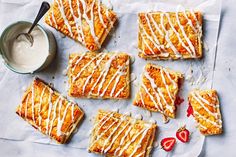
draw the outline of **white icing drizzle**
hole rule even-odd
[[[195,14],[191,8],[190,11],[190,12],[194,18],[195,21],[198,29],[200,32],[201,34],[202,30],[202,25],[199,24],[201,23],[199,23],[197,18]]]
[[[161,77],[166,89],[170,99],[171,99],[172,103],[174,103],[174,99],[170,92],[167,84],[164,76],[163,69],[164,68],[160,68],[161,76]],[[166,74],[167,75],[169,75],[168,71]],[[170,79],[170,75],[168,78]],[[175,82],[173,85],[175,86]],[[172,80],[172,79],[171,78],[171,80]]]
[[[114,91],[116,88],[118,81],[119,83],[120,78],[123,73],[121,72],[122,68],[125,68],[121,66],[120,66],[116,72],[112,77],[105,88],[104,89],[100,96],[104,96],[105,93],[113,80],[116,78],[115,83],[115,84],[112,89],[112,91],[110,95],[113,95]],[[117,76],[118,74],[118,78]]]
[[[103,70],[97,80],[97,81],[92,88],[90,92],[92,92],[94,88],[100,80],[101,76],[102,78],[102,79],[98,87],[98,92],[97,93],[98,95],[100,91],[103,86],[104,83],[109,70],[112,62],[115,58],[116,56],[116,54],[113,54],[107,62],[104,69]]]
[[[55,23],[55,28],[58,29],[58,26],[55,18],[53,9],[51,9],[51,14],[54,25]],[[52,22],[49,18],[49,20],[52,26]]]
[[[63,134],[64,134],[66,133],[62,133],[61,129],[63,124],[64,124],[64,123],[67,113],[69,107],[75,105],[73,103],[69,102],[68,102],[63,113],[63,116],[61,120],[59,115],[58,117],[57,130],[57,135],[59,136]],[[71,118],[74,119],[74,118],[75,117]],[[72,126],[75,127],[75,126],[76,125]],[[60,110],[59,111],[60,113]],[[73,117],[73,114],[72,115]]]
[[[193,93],[196,94],[196,95],[201,101],[214,108],[218,108],[219,106],[219,104],[216,105],[212,104],[205,99],[201,97],[201,95],[197,92]]]
[[[80,0],[82,3],[83,9],[84,11],[82,16],[86,21],[88,24],[90,28],[90,32],[93,37],[96,44],[100,49],[101,45],[99,42],[99,38],[96,36],[94,26],[94,14],[93,12],[95,1],[92,2],[90,9],[90,19],[88,18],[87,13],[89,10],[87,10],[86,2],[84,0]]]
[[[104,153],[108,152],[112,147],[113,144],[122,133],[130,124],[130,122],[128,122],[118,133],[112,140],[110,144],[104,151]]]
[[[143,134],[142,132],[142,136],[139,141],[137,145],[130,156],[131,157],[132,157],[141,146],[141,142],[142,142],[144,138],[147,133],[147,132],[149,129],[149,128],[145,130]]]
[[[212,105],[214,104],[211,104],[205,99],[196,91],[195,92],[191,92],[193,93],[191,94],[196,101],[200,104],[202,108],[215,118],[215,120],[218,122],[215,122],[211,120],[210,119],[205,117],[205,116],[200,114],[198,111],[194,111],[194,115],[196,115],[205,121],[212,124],[213,125],[217,127],[221,127],[219,128],[223,127],[221,125],[222,122],[221,119],[218,118],[219,114],[220,113],[216,112],[214,113],[209,110],[204,104],[204,103],[208,104],[208,105],[213,107]],[[206,129],[206,127],[202,125],[199,122],[198,124],[199,126],[205,129]],[[218,105],[213,108],[219,108],[219,105]]]
[[[94,19],[95,14],[94,9],[95,5],[97,5],[97,9],[98,15],[99,20],[103,27],[106,28],[108,27],[104,21],[103,14],[102,16],[101,4],[100,0],[93,0],[90,4],[90,6],[88,6],[87,2],[84,0],[76,0],[78,18],[74,13],[74,9],[73,8],[72,1],[70,0],[67,2],[69,3],[69,7],[68,8],[71,16],[72,16],[75,23],[76,30],[78,34],[78,41],[83,42],[81,43],[85,44],[85,36],[83,32],[83,26],[82,22],[84,19],[89,26],[89,28],[90,32],[97,46],[100,48],[101,46],[99,39],[95,32]],[[58,5],[59,10],[64,22],[67,27],[71,37],[73,37],[74,36],[72,30],[72,28],[68,20],[65,12],[65,8],[63,5],[63,4],[62,0],[56,0],[56,2]],[[105,17],[106,15],[108,21],[108,25],[112,25],[113,24],[109,16],[109,10],[105,8]],[[53,9],[51,9],[51,14],[53,22],[55,25],[56,29],[58,28],[54,15]],[[80,7],[80,3],[82,4],[82,8],[83,12],[81,10],[79,7]],[[49,17],[49,21],[52,26],[52,22],[50,18]],[[104,30],[108,32],[108,30],[106,29]],[[89,16],[87,15],[89,12]]]
[[[143,151],[139,154],[135,156],[137,157],[141,157],[142,156],[147,152]]]
[[[58,5],[59,10],[63,19],[65,24],[66,24],[67,27],[71,37],[73,37],[72,29],[66,16],[64,11],[64,7],[62,1],[61,0],[57,1],[59,0],[55,0]]]
[[[148,79],[151,84],[151,86],[153,90],[158,101],[159,105],[158,105],[154,99],[154,98],[148,91],[145,85],[143,83],[142,86],[145,90],[147,94],[148,92],[149,97],[151,98],[154,103],[156,108],[160,110],[161,112],[165,112],[163,110],[163,103],[162,105],[161,100],[158,94],[159,92],[158,89],[157,85],[155,83],[153,78],[151,78],[151,77],[148,73],[147,71],[144,72],[144,76]],[[157,88],[158,93],[156,91]],[[141,93],[140,94],[141,96]],[[144,102],[143,103],[144,105]]]
[[[49,88],[50,95],[49,96],[49,102],[48,115],[46,121],[46,134],[48,134],[49,125],[51,112],[52,108],[52,96],[53,92],[51,88]]]
[[[140,140],[139,140],[137,145],[134,149],[134,151],[132,155],[130,156],[133,156],[136,151],[141,147],[141,143],[145,137],[147,133],[147,131],[151,128],[151,124],[145,124],[143,129],[132,137],[131,141],[127,143],[125,143],[125,139],[129,134],[135,124],[137,120],[135,119],[128,119],[128,115],[125,115],[119,119],[114,118],[113,116],[115,112],[107,112],[99,122],[97,122],[93,129],[93,132],[96,128],[97,132],[106,124],[107,120],[108,121],[112,118],[115,120],[108,126],[106,126],[106,130],[102,130],[104,131],[96,137],[90,145],[91,146],[93,146],[107,131],[112,129],[112,130],[109,135],[105,140],[103,144],[101,149],[101,153],[105,154],[110,150],[117,139],[117,138],[121,136],[121,135],[125,130],[124,137],[123,135],[119,144],[118,148],[116,148],[114,152],[115,156],[121,156],[124,151],[135,141],[136,141],[139,136],[141,136]],[[118,133],[113,137],[114,134],[116,133],[119,128],[120,128],[121,128]],[[121,127],[122,123],[126,123],[122,128]],[[109,145],[106,144],[110,141],[111,141]],[[121,148],[121,146],[125,146]],[[96,126],[100,125],[99,126],[99,127]]]
[[[181,24],[179,19],[178,10],[176,13],[176,19],[180,29],[181,30],[183,35],[189,46],[193,53],[191,54],[195,56],[196,56],[195,48],[194,47],[192,43],[188,37],[187,36],[183,26]]]
[[[176,16],[176,20],[179,27],[186,42],[187,42],[188,46],[185,43],[182,39],[179,32],[176,30],[170,18],[169,13],[164,12],[160,13],[160,23],[161,29],[155,21],[152,15],[154,13],[148,13],[144,15],[147,22],[147,25],[151,33],[151,35],[150,36],[144,28],[143,24],[140,21],[140,29],[142,29],[141,33],[141,37],[143,42],[152,53],[154,55],[156,54],[155,53],[151,47],[144,39],[144,34],[147,38],[161,53],[157,55],[157,57],[163,55],[167,57],[169,53],[165,53],[166,50],[164,45],[161,45],[154,30],[153,29],[151,23],[153,23],[154,27],[158,32],[158,33],[164,37],[167,42],[167,43],[166,47],[170,47],[177,57],[182,57],[182,56],[178,51],[172,42],[169,37],[169,31],[166,30],[164,23],[164,17],[165,15],[172,30],[173,30],[182,46],[186,49],[191,56],[196,56],[195,48],[194,47],[192,43],[186,34],[184,27],[180,22],[178,12],[179,14],[179,7],[177,7]],[[200,38],[201,34],[201,26],[198,21],[193,11],[189,11],[189,13],[191,13],[194,18],[196,22],[197,28],[194,27],[192,20],[188,18],[188,16],[185,10],[183,12],[184,17],[187,19],[188,23],[187,23],[192,29],[196,34],[197,32]],[[144,54],[148,55],[143,50],[142,50]]]
[[[38,126],[34,126],[37,127],[41,132],[42,128],[41,124],[42,122],[41,111],[41,107],[43,103],[43,97],[44,97],[46,93],[45,92],[47,88],[49,92],[48,95],[48,112],[46,120],[45,119],[46,124],[45,128],[46,130],[45,134],[49,135],[50,136],[52,131],[54,122],[56,118],[57,112],[58,111],[58,117],[57,121],[58,121],[56,128],[57,126],[57,136],[63,135],[62,134],[61,129],[67,114],[68,109],[71,105],[71,118],[74,123],[74,110],[75,104],[70,102],[68,103],[67,104],[64,110],[63,116],[62,119],[60,118],[62,106],[62,101],[66,99],[65,98],[59,95],[54,104],[52,101],[52,97],[53,93],[54,93],[52,89],[46,86],[45,86],[40,94],[39,102],[38,107],[38,120],[39,118]],[[32,102],[32,111],[33,111],[34,107],[34,92],[35,90],[33,84],[31,88],[32,96],[31,98]],[[27,118],[27,108],[29,100],[29,95],[28,93],[26,100],[25,114],[25,118]],[[32,112],[32,118],[33,120],[36,112]],[[73,125],[73,128],[77,126],[75,125]],[[52,115],[52,119],[50,119],[51,115]],[[58,104],[59,104],[59,108],[58,108]],[[34,122],[35,124],[35,119]],[[58,109],[57,111],[57,107]]]
[[[110,96],[112,97],[114,94],[115,90],[117,86],[121,76],[124,74],[125,76],[125,73],[123,72],[118,72],[119,74],[118,75],[120,76],[116,77],[115,83],[111,91]],[[127,60],[126,65],[129,65],[129,60]],[[126,68],[124,67],[126,66],[122,67],[122,69]],[[126,87],[127,87],[127,85],[123,86]],[[117,95],[114,96],[116,97],[119,95],[115,96]],[[128,82],[128,84],[129,84],[129,83]],[[116,94],[117,94],[117,93],[116,92]],[[120,93],[119,92],[119,94],[120,94]]]
[[[72,63],[76,60],[77,56],[77,55],[71,60],[70,64],[71,64],[72,71],[73,73],[76,68],[78,64],[83,58],[86,54],[87,53],[83,53],[76,62],[74,66],[75,67],[72,67]]]
[[[163,113],[163,109],[159,108],[161,107],[159,106],[158,105],[154,98],[149,92],[145,85],[143,83],[141,86],[149,96],[155,105],[155,107],[159,109],[161,113],[162,111]]]
[[[41,124],[42,120],[41,113],[41,106],[43,101],[43,97],[46,89],[46,87],[44,87],[40,96],[40,100],[38,109],[38,113],[39,117],[38,116],[39,120],[39,129],[41,132]]]
[[[83,94],[84,94],[86,87],[92,77],[92,76],[97,68],[100,64],[102,60],[103,60],[106,55],[105,53],[104,53],[101,58],[102,59],[100,59],[96,62],[96,66],[94,68],[92,72],[87,78],[83,86]]]
[[[150,15],[151,22],[154,24],[155,28],[158,32],[160,35],[164,36],[164,34],[160,28],[155,21],[151,13],[148,13],[148,15]]]
[[[130,84],[130,82],[134,81],[132,80],[131,80],[117,92],[114,97],[115,97],[115,98],[119,96],[122,91]]]
[[[138,144],[137,143],[138,148],[140,144],[141,145],[142,140],[145,136],[147,132],[150,128],[151,127],[147,127],[143,129],[141,130],[143,131],[141,131],[135,135],[134,134],[134,138],[133,136],[132,139],[127,143],[125,145],[123,148],[124,149],[121,149],[118,156],[121,156],[124,151],[141,135],[142,135],[142,137]],[[135,151],[132,152],[135,153]]]
[[[194,111],[194,114],[198,116],[207,122],[208,122],[217,127],[221,128],[222,126],[215,122],[211,120],[210,120],[207,118],[198,113],[199,112]]]
[[[35,107],[34,102],[34,94],[35,96],[34,92],[35,94],[34,88],[34,84],[32,84],[31,91],[31,95],[32,93],[31,97],[31,101],[32,105],[31,103],[32,110],[32,114],[31,112],[32,116],[32,119],[35,125],[34,109],[34,105]]]
[[[83,44],[84,42],[84,35],[82,25],[81,14],[79,10],[79,4],[78,0],[75,2],[77,2],[78,10],[77,8],[78,18],[75,16],[72,5],[72,1],[70,0],[69,1],[70,13],[71,13],[73,18],[75,22],[75,24],[78,34],[78,40],[82,42]]]
[[[140,92],[137,93],[139,94],[141,101],[143,107],[144,105],[144,101],[142,95],[142,93]],[[136,99],[137,104],[138,103],[138,99]]]
[[[176,54],[177,57],[181,57],[181,55],[173,44],[169,37],[169,33],[166,29],[164,25],[164,15],[167,13],[162,13],[160,14],[161,20],[160,19],[161,23],[160,23],[163,30],[164,30],[165,34],[165,38],[168,43],[167,43],[175,54]]]
[[[174,112],[174,109],[172,105],[168,104],[166,100],[160,87],[157,86],[153,78],[149,75],[148,71],[145,70],[144,74],[143,74],[149,81],[151,85],[153,91],[158,102],[156,102],[155,98],[153,96],[148,90],[146,86],[142,83],[141,86],[149,96],[150,98],[153,102],[156,108],[157,108],[163,115],[165,111],[164,109],[164,105],[165,103],[165,108],[169,110],[170,112]],[[168,95],[172,102],[171,104],[175,103],[174,102],[174,99],[170,91],[165,78],[164,76],[164,72],[165,73],[167,77],[171,82],[174,86],[174,89],[177,85],[176,81],[175,83],[174,81],[169,74],[169,72],[164,69],[165,68],[160,67],[160,70],[162,81],[163,82],[168,93]],[[141,89],[139,93],[142,104],[144,105],[144,102],[142,96]],[[161,99],[163,100],[164,104],[162,104]]]
[[[147,47],[152,53],[154,56],[155,54],[155,53],[148,43],[147,42],[143,36],[142,34],[141,36],[142,40]],[[147,55],[148,55],[144,50],[143,52]],[[147,37],[148,37],[148,36],[147,35]]]
[[[76,76],[77,77],[74,77],[72,81],[74,82],[77,78],[79,78],[81,74],[93,61],[102,55],[102,53],[98,54],[100,55],[97,55],[93,58],[85,65],[83,66]],[[76,67],[78,63],[76,64],[75,65],[74,67]],[[82,58],[82,57],[81,56],[81,58]],[[73,69],[72,68],[72,70],[73,70]]]
[[[130,60],[128,59],[124,65],[118,66],[118,69],[103,89],[102,91],[102,88],[106,80],[106,76],[107,76],[110,69],[110,67],[113,61],[117,56],[119,54],[115,53],[113,54],[112,54],[106,62],[96,81],[94,81],[90,91],[89,91],[88,95],[95,94],[91,92],[93,92],[96,86],[97,87],[98,85],[98,90],[96,94],[97,96],[102,97],[103,97],[108,89],[112,82],[114,82],[113,86],[111,90],[110,95],[111,96],[115,95],[116,98],[125,88],[129,83],[121,88],[121,90],[119,90],[116,94],[115,91],[117,86],[120,81],[121,76],[125,75],[127,74],[126,70],[126,66],[129,65]],[[91,59],[88,63],[83,66],[77,74],[76,76],[72,76],[72,74],[77,66],[85,55],[84,53],[78,60],[76,56],[70,61],[72,71],[70,74],[71,79],[72,77],[72,82],[76,81],[76,79],[78,79],[84,70],[92,63],[94,63],[95,60],[98,59],[95,63],[95,65],[92,70],[91,74],[87,77],[83,85],[82,89],[84,94],[85,91],[87,86],[91,80],[92,77],[95,72],[95,71],[100,65],[100,64],[105,57],[107,57],[109,56],[105,53],[100,53]],[[72,63],[75,62],[76,59],[76,62],[74,66],[75,67],[72,67]]]
[[[192,22],[188,17],[187,13],[186,13],[185,9],[183,9],[183,13],[188,22],[187,24],[189,24],[191,28],[192,28],[195,33],[199,32],[198,31],[194,26]],[[180,7],[180,6],[179,5],[179,7]],[[197,22],[198,22],[198,21],[197,20]]]
[[[143,25],[142,23],[140,26],[142,29],[147,38],[156,46],[154,47],[157,47],[160,52],[162,52],[160,43],[155,33],[154,34],[154,30],[153,30],[148,17],[146,13],[145,16],[145,18],[147,22],[147,23],[152,35],[152,37],[148,34]],[[154,37],[154,40],[151,38]]]
[[[101,13],[101,4],[100,0],[97,0],[98,7],[98,11],[99,19],[104,28],[107,28],[106,24],[104,22],[103,17]]]
[[[124,143],[125,142],[125,138],[129,135],[129,133],[133,127],[133,126],[136,122],[136,119],[133,119],[131,122],[131,124],[128,129],[125,133],[125,134],[121,139],[119,146],[115,151],[114,153],[116,157],[119,150],[120,152],[121,147]]]
[[[217,119],[218,115],[217,111],[216,113],[211,112],[204,104],[204,102],[203,104],[199,97],[200,96],[202,100],[203,99],[204,99],[202,96],[201,97],[199,93],[197,96],[196,92],[193,92],[192,95],[197,102],[203,107],[201,108],[205,108],[203,109],[209,113],[209,114],[213,116]]]
[[[53,107],[53,116],[50,122],[52,123],[50,124],[49,122],[50,128],[48,134],[49,135],[51,135],[51,133],[53,126],[54,120],[56,119],[56,115],[57,107],[59,101],[61,97],[62,96],[59,96],[56,101]]]
[[[117,130],[123,122],[125,119],[126,121],[126,117],[122,117],[120,121],[117,125],[113,130],[105,141],[101,150],[102,154],[104,151],[104,153],[108,152],[106,150],[108,149],[104,150],[106,145],[109,141],[112,136]]]
[[[113,112],[109,112],[108,114],[104,116],[105,117],[101,119],[97,124],[97,125],[95,125],[93,129],[94,130],[95,130],[97,126],[98,125],[99,125],[101,126],[99,126],[97,130],[100,130],[104,125],[114,114],[114,112],[112,113]],[[93,146],[106,132],[119,120],[115,120],[110,126],[108,126],[106,130],[105,130],[98,136],[96,138],[93,142],[92,144],[91,142],[91,146]],[[109,114],[109,116],[101,125],[99,124],[108,116]]]
[[[190,51],[189,47],[187,47],[181,38],[180,35],[175,28],[172,22],[171,21],[169,14],[165,13],[167,14],[165,14],[172,29],[176,35],[182,46],[191,54],[192,54],[191,49]]]
[[[25,108],[25,118],[27,118],[27,113],[28,107],[29,95],[27,95]]]

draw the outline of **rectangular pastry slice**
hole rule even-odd
[[[52,89],[42,81],[40,79],[36,78],[31,85],[24,94],[21,104],[16,108],[16,113],[35,128],[40,131],[44,134],[55,140],[59,143],[65,143],[75,129],[82,118],[84,114],[82,110],[78,106],[78,105],[74,103],[69,101],[58,93]]]
[[[218,96],[216,90],[195,90],[191,92],[190,93],[188,98],[189,100],[189,105],[192,107],[193,111],[193,115],[197,123],[198,127],[200,131],[203,135],[208,135],[221,134],[222,132],[222,123],[220,110]]]
[[[111,10],[106,7],[98,0],[54,0],[54,1],[44,21],[49,25],[53,27],[67,36],[77,41],[78,41],[88,49],[92,51],[98,50],[101,46],[109,32],[113,26],[117,18],[115,13]]]
[[[131,116],[124,115],[114,112],[99,110],[96,118],[94,127],[92,131],[91,139],[90,140],[89,151],[95,153],[107,156],[126,157],[130,156],[135,157],[148,157],[150,154],[155,136],[156,128],[157,130],[157,125],[153,123],[146,122],[142,120],[138,120],[130,117]]]
[[[186,11],[180,12],[157,12],[139,13],[138,18],[139,22],[138,43],[138,47],[140,51],[139,54],[140,57],[146,59],[157,59],[161,60],[170,59],[178,59],[183,58],[181,59],[200,58],[202,55],[202,43],[201,39],[202,35],[202,15],[200,12]]]
[[[88,53],[74,54],[70,54],[69,59],[69,68],[68,72],[69,82],[70,87],[69,88],[69,95],[73,97],[101,98],[105,99],[108,98],[121,99],[128,98],[130,94],[130,78],[129,63],[130,61],[129,56],[125,53],[104,53],[86,52]]]
[[[180,82],[182,80],[183,76],[181,73],[173,71],[169,69],[164,68],[160,66],[148,63],[145,67],[144,71],[142,75],[142,79],[139,91],[137,93],[134,101],[133,104],[151,111],[157,111],[168,117],[173,118],[175,117],[175,102],[179,88]]]

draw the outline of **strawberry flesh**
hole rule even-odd
[[[187,130],[185,126],[183,127],[182,127],[179,129],[178,130],[176,133],[176,136],[181,142],[186,143],[189,141],[189,137],[190,133],[189,130]]]
[[[191,105],[189,104],[187,111],[187,117],[190,117],[192,115],[193,117],[193,109]]]
[[[173,137],[168,137],[161,140],[161,142],[162,149],[164,149],[164,150],[169,152],[170,151],[172,150],[176,142],[176,139]]]
[[[179,106],[180,105],[184,102],[184,99],[178,96],[175,101],[175,105]]]

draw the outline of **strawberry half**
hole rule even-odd
[[[189,141],[189,137],[190,133],[189,130],[187,130],[185,126],[180,128],[179,128],[176,133],[176,136],[181,142],[186,143]]]
[[[167,137],[169,138],[165,138],[161,140],[161,145],[163,150],[164,149],[165,151],[169,151],[168,152],[172,150],[176,142],[176,139],[173,137]]]

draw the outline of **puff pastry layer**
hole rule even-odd
[[[175,118],[175,102],[179,87],[180,82],[183,77],[181,73],[173,71],[169,69],[164,68],[160,66],[148,63],[145,67],[144,71],[142,75],[142,80],[139,91],[137,93],[134,101],[133,104],[151,111],[157,111],[162,113],[162,114],[171,118]]]
[[[98,0],[55,0],[51,7],[45,19],[45,22],[59,31],[75,40],[80,42],[90,50],[93,51],[98,50],[101,46],[106,37],[113,26],[117,18],[115,13],[111,10],[106,7]]]
[[[89,147],[89,151],[94,153],[101,154],[108,156],[124,157],[128,156],[137,157],[148,157],[152,148],[153,143],[155,136],[156,128],[157,128],[156,124],[150,123],[140,120],[134,119],[129,116],[120,114],[116,112],[114,112],[99,110],[96,118],[94,127],[92,133]]]
[[[24,94],[21,104],[16,108],[16,113],[35,128],[40,131],[44,134],[55,140],[59,143],[65,143],[77,126],[84,114],[82,110],[78,106],[78,105],[69,101],[58,93],[59,92],[54,91],[47,85],[42,81],[40,79],[36,78],[31,85]]]
[[[73,97],[101,98],[108,98],[121,99],[128,98],[130,94],[130,73],[129,66],[130,60],[128,55],[124,53],[100,53],[88,52],[81,54],[70,54],[69,59],[69,68],[68,72],[69,82],[70,87],[69,90],[69,95]]]
[[[218,97],[216,90],[195,90],[191,92],[190,93],[188,98],[189,100],[189,105],[191,105],[193,109],[193,115],[198,125],[198,127],[200,131],[203,135],[211,135],[218,134],[222,133],[222,123]]]
[[[138,18],[139,22],[138,45],[139,51],[140,49],[139,55],[141,58],[148,59],[161,59],[159,60],[168,59],[177,59],[184,58],[182,59],[196,58],[200,58],[202,55],[202,43],[201,39],[202,35],[202,15],[200,12],[186,11],[180,12],[159,12],[139,13]]]

